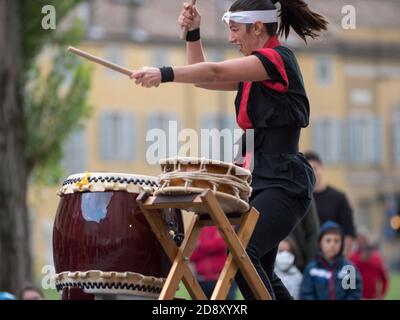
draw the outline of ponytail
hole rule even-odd
[[[328,21],[323,16],[315,12],[313,12],[303,0],[277,0],[281,3],[280,18],[281,19],[279,27],[278,34],[287,38],[290,32],[290,27],[307,43],[306,37],[310,37],[313,39],[319,36],[320,32],[327,30]]]
[[[291,28],[307,43],[307,37],[316,38],[320,32],[327,30],[328,21],[321,15],[312,11],[304,1],[305,0],[236,0],[234,4],[231,6],[230,11],[241,11],[264,10],[271,10],[276,9],[275,3],[280,2],[280,8],[279,12],[280,20],[279,28],[277,23],[269,23],[265,24],[267,32],[271,37],[277,34],[280,36],[288,37]]]

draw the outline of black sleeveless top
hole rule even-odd
[[[301,128],[307,127],[309,123],[310,110],[307,96],[304,87],[303,79],[296,59],[292,51],[280,44],[276,37],[271,37],[262,49],[257,50],[252,54],[259,58],[271,79],[265,81],[240,83],[235,103],[238,125],[249,134],[248,129],[253,129],[254,136],[253,157],[254,164],[252,172],[253,178],[252,186],[254,191],[258,191],[268,188],[281,188],[287,191],[289,195],[298,198],[306,198],[311,199],[315,180],[312,168],[298,149]],[[243,156],[246,149],[245,135],[242,139]]]

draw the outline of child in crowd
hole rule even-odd
[[[344,234],[340,226],[336,222],[328,221],[321,226],[318,240],[319,248],[316,260],[307,265],[303,275],[303,279],[300,292],[300,299],[309,300],[358,300],[361,298],[362,286],[360,275],[352,263],[344,257],[343,253],[344,239]]]
[[[372,241],[370,231],[365,227],[360,227],[357,231],[357,239],[356,237],[357,248],[351,257],[351,260],[360,272],[363,284],[362,299],[384,299],[388,289],[388,272],[379,251]]]
[[[209,227],[204,227],[201,232],[195,249],[191,257],[191,261],[196,272],[199,283],[207,297],[211,298],[214,289],[221,272],[224,266],[227,255],[227,247],[225,242],[221,236],[218,230],[214,225]],[[236,283],[233,283],[226,300],[235,300],[236,292]]]
[[[284,239],[286,240],[281,241],[278,247],[278,252],[276,257],[274,273],[279,277],[294,299],[298,300],[299,298],[300,287],[302,280],[302,275],[298,268],[297,268],[295,264],[294,245],[289,239]]]

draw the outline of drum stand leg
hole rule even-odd
[[[170,237],[169,232],[164,220],[162,218],[159,209],[169,207],[161,207],[157,209],[151,209],[152,205],[147,202],[154,200],[145,191],[136,199],[143,213],[165,252],[173,264],[165,284],[159,298],[161,300],[171,300],[173,299],[178,288],[179,282],[183,272],[183,280],[184,284],[192,298],[198,300],[206,300],[207,298],[204,293],[196,278],[193,274],[188,265],[189,261],[188,256],[184,256],[183,249],[193,242],[197,241],[198,232],[196,229],[192,238],[196,235],[196,240],[192,239],[189,244],[189,237],[185,235],[185,239],[181,246],[178,248],[174,240]],[[186,233],[189,235],[194,229],[198,217],[194,215]],[[175,270],[179,270],[179,275]],[[176,277],[173,273],[177,273]],[[178,281],[178,276],[180,277]]]
[[[211,297],[211,300],[225,300],[228,294],[235,277],[238,267],[234,260],[233,254],[230,252],[226,260],[224,267],[216,284],[215,288]],[[240,228],[237,234],[237,236],[245,249],[251,237],[257,221],[258,219],[258,212],[252,208],[249,212],[245,213],[241,219],[240,224]]]
[[[188,266],[190,256],[195,247],[198,237],[203,226],[212,225],[216,226],[229,248],[230,252],[210,300],[225,300],[236,273],[239,268],[257,300],[271,300],[271,297],[248,256],[245,249],[252,234],[259,216],[257,210],[253,208],[242,216],[239,221],[227,218],[211,190],[207,189],[201,194],[194,197],[193,195],[176,197],[162,196],[150,196],[145,191],[137,198],[137,202],[164,250],[172,262],[172,266],[158,300],[173,300],[179,284],[182,279],[192,299],[203,300],[207,299],[196,278]],[[185,238],[179,249],[169,235],[167,227],[161,216],[160,209],[175,208],[189,210],[196,207],[196,212],[204,212],[208,214],[208,219],[199,219],[207,215],[194,214],[185,233]],[[238,234],[234,232],[232,224],[240,224]]]

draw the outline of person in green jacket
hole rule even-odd
[[[314,199],[313,198],[306,214],[299,224],[295,228],[288,237],[294,245],[293,249],[296,257],[295,264],[300,271],[303,272],[307,264],[313,260],[314,260],[317,252],[317,242],[319,231],[320,226],[318,214],[316,206]]]

